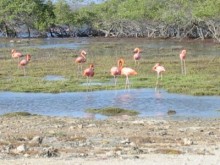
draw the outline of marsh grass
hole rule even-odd
[[[92,113],[99,114],[107,116],[118,116],[125,115],[134,116],[140,114],[136,111],[132,110],[128,110],[115,107],[105,107],[107,108],[93,109],[87,109],[86,112]]]
[[[54,93],[63,92],[86,91],[102,90],[123,89],[125,88],[125,76],[119,76],[117,86],[114,87],[113,78],[110,74],[110,68],[117,65],[117,61],[120,57],[125,59],[125,65],[134,69],[138,72],[138,75],[129,77],[131,88],[154,88],[156,81],[156,73],[151,70],[155,63],[160,62],[165,67],[166,71],[163,75],[163,78],[160,82],[159,88],[166,90],[169,92],[190,94],[191,95],[220,95],[220,75],[219,73],[220,57],[211,55],[200,55],[194,56],[189,51],[187,55],[186,65],[187,67],[187,76],[181,75],[179,56],[180,50],[164,49],[147,49],[142,54],[142,59],[139,66],[135,66],[132,56],[133,48],[126,46],[120,46],[120,40],[119,43],[115,43],[111,45],[99,42],[92,44],[88,47],[85,48],[88,53],[87,58],[87,62],[83,65],[83,69],[87,68],[92,62],[95,67],[95,75],[91,81],[98,84],[90,86],[81,84],[86,83],[86,77],[82,77],[82,72],[77,76],[77,66],[74,62],[74,60],[79,54],[80,50],[76,50],[60,48],[49,49],[29,48],[25,48],[18,50],[32,55],[31,60],[27,67],[27,75],[23,76],[23,70],[18,67],[18,61],[11,58],[10,49],[4,48],[0,49],[0,64],[1,68],[0,73],[0,90],[3,91],[30,92],[49,92]],[[48,81],[43,78],[48,75],[64,76],[64,80],[56,81]]]
[[[34,115],[28,112],[13,112],[11,113],[6,113],[1,116],[8,117],[24,116],[32,116]]]

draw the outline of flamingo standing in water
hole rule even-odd
[[[185,63],[186,55],[186,51],[187,50],[183,49],[180,54],[179,57],[180,55],[181,65],[181,73],[186,75],[186,68]]]
[[[92,63],[89,68],[85,69],[83,73],[84,74],[82,75],[87,77],[87,87],[89,85],[90,87],[91,81],[91,77],[95,76],[94,75],[94,66]]]
[[[75,59],[75,63],[79,64],[78,65],[77,72],[78,73],[82,71],[82,64],[86,62],[86,56],[87,54],[85,50],[82,50],[80,54],[80,56]]]
[[[122,60],[121,75],[125,75],[126,76],[125,89],[128,88],[129,90],[130,87],[129,76],[133,75],[137,75],[137,72],[131,68],[127,67],[123,67],[124,63],[124,61],[125,60],[121,59]]]
[[[11,52],[12,59],[13,57],[14,59],[17,58],[19,62],[20,57],[24,56],[21,54],[23,53],[18,52],[14,49],[12,49]]]
[[[141,59],[141,55],[140,54],[141,50],[139,48],[135,48],[134,51],[135,54],[133,56],[134,62],[135,60],[135,66],[138,61],[138,66],[139,64],[139,60]]]
[[[26,59],[24,59],[19,62],[19,66],[23,68],[24,73],[24,77],[26,74],[26,69],[25,68],[26,66],[29,62],[31,58],[31,56],[32,55],[28,54],[26,55]]]
[[[159,79],[160,77],[162,81],[162,73],[165,72],[165,68],[158,63],[156,63],[152,69],[152,70],[157,72],[157,78],[155,90],[157,90],[157,88],[159,83]]]
[[[118,63],[117,67],[112,67],[110,71],[111,75],[115,77],[114,78],[115,85],[116,87],[117,80],[117,76],[120,75],[121,75],[121,71],[123,63],[123,59],[119,59],[117,63]]]

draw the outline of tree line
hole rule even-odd
[[[100,3],[91,2],[86,4],[81,0],[68,0],[70,1],[60,0],[55,1],[47,0],[0,0],[0,32],[7,37],[17,37],[20,29],[26,29],[25,31],[30,38],[32,32],[34,31],[41,36],[43,36],[48,33],[52,36],[60,37],[79,36],[94,36],[117,37],[136,37],[159,38],[188,38],[203,39],[212,38],[219,42],[220,42],[220,0],[135,0],[104,0]]]

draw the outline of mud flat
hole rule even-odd
[[[180,120],[162,119],[144,118],[125,116],[117,117],[113,117],[103,120],[98,120],[86,118],[55,117],[33,115],[29,116],[0,116],[0,164],[8,165],[15,164],[19,165],[21,164],[34,165],[40,164],[44,165],[57,164],[92,165],[113,164],[118,165],[124,164],[129,165],[133,164],[170,165],[182,164],[219,165],[220,159],[220,119],[184,119]]]

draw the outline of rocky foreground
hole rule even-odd
[[[136,160],[136,164],[140,160],[146,160],[150,155],[163,156],[169,155],[180,156],[188,155],[201,156],[210,156],[216,159],[211,163],[217,165],[220,161],[220,119],[193,119],[181,120],[140,118],[127,116],[117,117],[113,117],[105,120],[83,119],[64,117],[32,116],[22,116],[6,117],[2,116],[0,119],[0,162],[10,162],[13,160],[32,160],[33,165],[34,160],[50,159],[57,160],[58,164],[64,164],[58,162],[63,160],[83,160],[87,161],[92,160]]]

